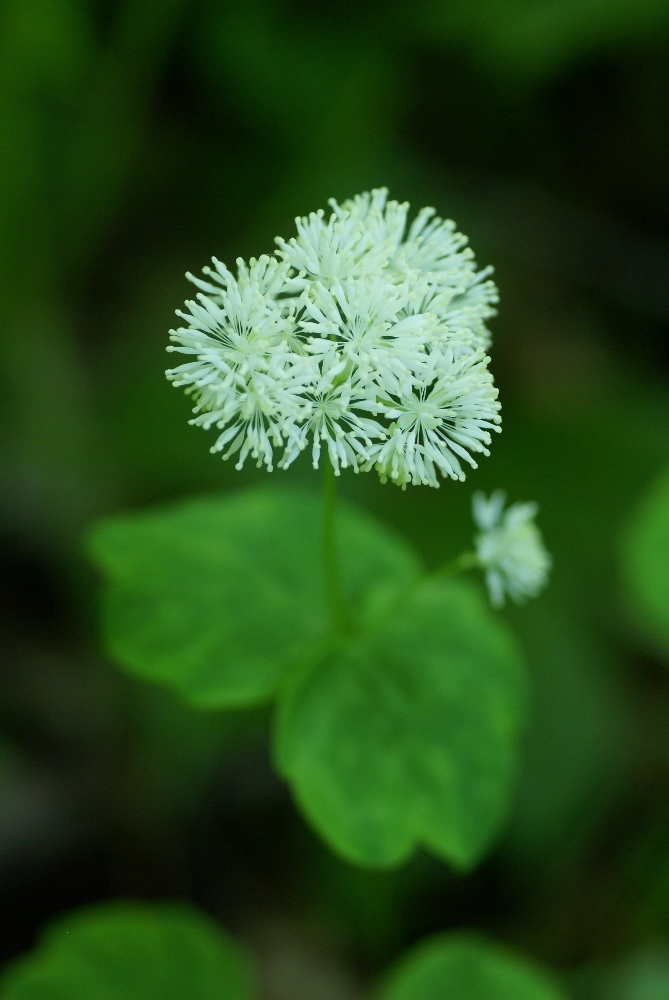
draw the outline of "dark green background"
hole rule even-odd
[[[669,674],[626,596],[619,567],[620,534],[652,477],[669,461],[669,397],[666,331],[669,308],[669,4],[664,0],[425,0],[320,5],[302,2],[4,0],[0,5],[0,544],[2,548],[0,627],[0,949],[6,959],[27,947],[47,918],[77,904],[114,897],[191,898],[258,949],[270,999],[348,1000],[404,947],[431,931],[468,925],[484,929],[559,970],[576,997],[639,1000],[669,997]],[[83,530],[98,515],[202,491],[233,490],[268,477],[252,469],[239,473],[208,453],[208,435],[188,427],[189,402],[165,382],[167,330],[188,289],[183,271],[197,271],[214,254],[225,261],[271,251],[275,234],[291,235],[294,216],[384,183],[399,200],[433,205],[468,234],[481,264],[494,263],[501,295],[492,362],[503,404],[504,433],[466,483],[399,491],[370,475],[342,477],[341,490],[414,542],[432,566],[468,544],[471,490],[504,487],[513,500],[535,499],[555,566],[551,588],[539,601],[508,613],[528,653],[534,685],[533,717],[512,815],[498,849],[475,874],[460,879],[422,855],[397,874],[360,872],[334,859],[307,830],[269,766],[263,714],[198,718],[163,694],[130,681],[105,662],[96,633],[96,580],[81,554]],[[307,456],[273,481],[312,483]]]

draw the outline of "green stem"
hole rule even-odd
[[[478,559],[475,552],[470,551],[463,553],[456,558],[441,565],[431,572],[428,576],[435,577],[448,577],[479,566]]]
[[[400,590],[394,597],[384,611],[386,615],[401,611],[406,603],[423,581],[453,576],[462,572],[479,566],[476,554],[472,551],[463,553],[456,558],[445,563],[412,582]]]
[[[323,463],[323,554],[327,595],[332,623],[337,629],[344,630],[347,623],[346,607],[340,578],[337,554],[336,531],[336,487],[334,470],[326,452]]]

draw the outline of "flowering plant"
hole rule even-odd
[[[286,470],[310,442],[313,466],[318,469],[324,446],[335,477],[343,467],[363,472],[375,468],[383,482],[439,487],[439,476],[465,481],[462,462],[476,469],[475,453],[489,454],[490,431],[501,431],[500,407],[486,352],[493,341],[485,321],[495,314],[498,295],[489,266],[479,271],[466,238],[431,208],[423,208],[407,230],[408,203],[392,201],[384,187],[342,203],[331,200],[332,214],[327,222],[322,210],[296,220],[298,237],[277,239],[277,256],[238,261],[237,278],[218,260],[203,269],[207,280],[186,276],[201,291],[177,314],[189,324],[171,332],[169,350],[196,358],[166,372],[168,379],[195,398],[193,425],[221,431],[211,451],[239,457],[235,468],[241,469],[248,455],[272,472],[275,448],[284,448],[278,466]],[[534,520],[536,504],[514,505],[499,525],[505,495],[498,491],[488,502],[478,493],[473,500],[474,518],[480,530],[474,555],[464,561],[484,568],[492,605],[503,606],[505,591],[517,601],[540,593],[551,565]]]
[[[503,515],[504,494],[474,496],[475,548],[427,574],[407,543],[352,507],[336,504],[335,481],[344,469],[378,472],[382,482],[439,487],[441,478],[462,481],[500,429],[500,404],[489,366],[487,320],[494,315],[498,295],[488,267],[479,271],[464,236],[426,207],[407,228],[408,208],[378,189],[297,221],[297,236],[278,242],[276,254],[238,263],[236,276],[215,258],[202,279],[187,275],[199,291],[179,314],[186,324],[171,332],[171,350],[189,358],[166,375],[194,399],[193,425],[219,432],[211,450],[243,466],[249,456],[261,467],[287,469],[306,448],[324,472],[323,506],[299,491],[265,488],[227,497],[193,500],[165,510],[110,519],[95,529],[90,552],[109,578],[104,621],[109,648],[120,663],[136,675],[174,687],[191,705],[208,710],[274,702],[273,747],[275,766],[290,785],[299,808],[334,850],[357,865],[396,866],[421,844],[459,868],[472,867],[488,848],[504,817],[512,788],[525,700],[523,660],[508,628],[487,609],[475,588],[452,578],[463,569],[483,569],[493,606],[539,594],[551,566],[529,504],[514,505]]]

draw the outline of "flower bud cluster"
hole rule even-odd
[[[276,254],[239,262],[236,277],[216,258],[201,278],[186,275],[200,291],[179,315],[188,324],[170,332],[171,350],[193,358],[166,373],[168,378],[195,398],[193,424],[220,431],[211,451],[236,457],[240,469],[249,455],[259,466],[287,468],[307,447],[317,468],[325,448],[336,474],[348,466],[359,472],[376,469],[383,481],[439,486],[439,476],[464,480],[463,464],[476,468],[474,454],[487,454],[492,431],[500,430],[498,393],[488,369],[490,337],[485,321],[496,312],[497,292],[488,269],[478,270],[464,236],[426,207],[407,229],[408,205],[387,200],[387,189],[377,189],[339,205],[332,200],[329,219],[320,211],[296,220],[297,235],[288,241],[278,238]]]

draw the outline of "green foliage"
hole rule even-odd
[[[0,985],[1,1000],[181,1000],[251,1000],[251,976],[245,960],[235,944],[209,919],[189,907],[178,905],[146,905],[134,903],[113,903],[72,914],[60,919],[47,930],[40,945],[34,953],[21,958],[6,970]]]
[[[344,636],[330,629],[323,579],[320,503],[308,494],[262,489],[227,497],[197,500],[156,511],[108,519],[92,532],[88,548],[109,579],[105,602],[105,632],[111,653],[134,674],[172,686],[193,705],[206,708],[249,704],[279,694],[276,732],[278,768],[291,783],[301,807],[327,841],[346,858],[365,865],[386,866],[403,862],[418,843],[426,846],[458,867],[468,868],[483,855],[506,812],[515,766],[517,736],[523,714],[524,676],[517,650],[505,628],[491,617],[477,593],[462,585],[431,580],[418,585],[419,560],[402,542],[354,509],[344,508],[338,524],[343,587],[354,616],[352,631]]]
[[[627,844],[647,822],[664,827],[664,763],[667,758],[666,691],[637,667],[629,635],[620,636],[613,541],[646,483],[669,454],[669,415],[665,382],[634,381],[628,348],[656,351],[658,333],[642,316],[664,314],[662,220],[666,218],[666,0],[464,0],[331,6],[256,0],[246,6],[134,0],[105,4],[77,0],[6,0],[0,16],[0,119],[6,139],[0,164],[0,285],[5,292],[0,411],[3,539],[27,554],[28,562],[53,567],[69,628],[87,620],[87,575],[78,571],[73,543],[85,522],[105,511],[252,479],[216,463],[191,438],[184,399],[166,387],[158,372],[172,308],[184,295],[183,269],[197,269],[214,252],[227,261],[267,246],[297,212],[375,184],[454,216],[500,273],[503,309],[495,328],[495,369],[503,386],[505,431],[476,473],[475,487],[505,486],[511,497],[538,499],[556,573],[550,592],[531,609],[507,610],[533,668],[533,710],[513,817],[493,874],[512,887],[502,917],[511,937],[528,937],[563,960],[618,951],[636,920],[630,901],[590,911],[602,892],[602,841],[616,901]],[[40,763],[53,725],[67,742],[66,784],[75,758],[93,764],[106,796],[86,798],[93,828],[103,829],[102,803],[128,825],[128,804],[156,819],[156,797],[198,807],[220,759],[235,751],[250,716],[198,712],[184,686],[134,692],[148,701],[127,744],[125,708],[118,709],[118,736],[91,752],[87,686],[91,660],[87,633],[56,652],[72,683],[53,699],[52,636],[31,625],[24,638],[1,622],[8,663],[2,722],[18,745],[0,756],[3,872],[12,861],[4,846],[5,827],[20,831],[23,796],[14,805],[13,788],[32,790],[22,759],[35,743]],[[412,915],[424,905],[418,885],[440,883],[438,911],[420,910],[426,920],[444,920],[443,900],[463,886],[434,865],[403,895],[395,885],[407,872],[348,871],[331,879],[360,915],[346,925],[359,955],[363,924],[384,955],[416,933]],[[396,494],[360,475],[344,485],[412,540],[433,565],[469,536],[469,488]],[[603,988],[601,1000],[650,1000],[667,988],[666,961],[642,961],[632,986]],[[627,546],[628,577],[639,603],[667,646],[666,607],[659,582],[639,584]],[[655,906],[643,933],[665,934],[668,892],[665,855],[647,869]],[[323,877],[304,880],[304,853],[291,842],[292,876],[311,905],[324,894]],[[475,894],[465,904],[478,922],[489,922],[488,904]],[[591,222],[601,210],[610,222],[599,253]],[[64,765],[49,753],[49,782]],[[129,762],[128,780],[118,781],[119,757]],[[661,574],[660,545],[646,553]],[[609,308],[631,293],[624,313]]]
[[[624,541],[624,564],[629,586],[638,606],[650,624],[665,650],[669,652],[669,472],[665,471],[648,492],[638,509]]]
[[[652,38],[654,33],[664,31],[669,23],[669,7],[664,0],[561,0],[557,2],[530,0],[470,0],[451,4],[425,3],[419,14],[419,21],[425,25],[431,38],[439,38],[443,43],[465,48],[489,71],[534,84],[552,78],[571,64],[598,51],[614,50],[631,38],[642,40]]]
[[[139,815],[155,824],[160,809],[167,809],[181,815],[198,806],[213,777],[229,764],[231,758],[263,739],[266,731],[265,710],[253,709],[235,712],[203,712],[194,708],[170,688],[139,684],[135,690],[133,749],[134,762],[130,779],[130,793]]]
[[[534,887],[544,879],[555,879],[552,890],[562,897],[561,875],[555,877],[546,862],[569,843],[573,852],[605,818],[628,780],[630,762],[649,733],[647,709],[629,698],[630,673],[617,640],[621,626],[617,553],[611,541],[621,533],[644,486],[663,464],[669,451],[669,399],[661,385],[642,381],[631,365],[623,368],[608,354],[605,379],[591,361],[597,382],[586,381],[586,365],[570,367],[562,390],[556,372],[544,373],[534,392],[534,404],[505,414],[505,428],[493,453],[477,474],[485,490],[503,482],[510,496],[531,496],[539,503],[541,524],[556,567],[548,590],[530,609],[509,607],[504,613],[518,635],[532,674],[532,707],[530,723],[523,740],[523,761],[510,829],[513,845],[505,835],[505,848],[513,846],[513,864],[526,869]],[[469,529],[468,496],[453,497],[454,517],[465,526],[457,540],[463,545]],[[632,742],[620,735],[627,730],[637,733]],[[569,407],[562,402],[569,381]]]
[[[111,653],[136,676],[172,685],[193,704],[202,707],[238,706],[266,700],[274,693],[290,662],[304,654],[326,632],[328,621],[321,560],[320,530],[321,514],[317,496],[263,489],[227,497],[191,501],[158,511],[123,516],[102,522],[90,536],[90,552],[110,581],[105,603],[105,632]],[[341,519],[341,551],[346,554],[342,567],[345,592],[353,608],[360,606],[376,586],[404,585],[418,574],[418,561],[409,549],[359,512],[344,510]]]
[[[617,960],[609,967],[599,971],[598,975],[593,976],[592,989],[588,995],[595,1000],[669,1000],[669,955],[665,947],[660,944],[651,944],[637,952]]]
[[[359,864],[392,865],[404,861],[418,842],[459,867],[468,868],[482,856],[506,811],[515,764],[515,748],[523,702],[523,674],[517,650],[504,627],[490,617],[478,594],[459,584],[428,581],[419,586],[408,600],[363,635],[331,648],[319,663],[293,676],[280,701],[277,731],[278,768],[292,782],[299,803],[323,836],[344,856]]]
[[[381,996],[381,1000],[457,1000],[564,1000],[564,996],[543,971],[527,960],[501,947],[468,935],[445,935],[436,937],[421,944],[401,960],[390,976]]]

